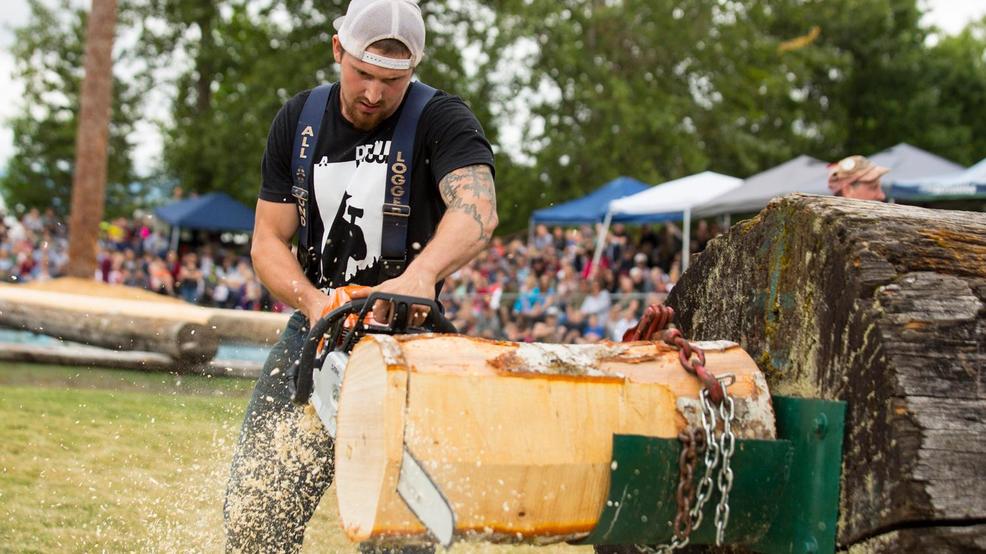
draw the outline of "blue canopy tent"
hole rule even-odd
[[[588,195],[564,203],[534,211],[530,221],[532,229],[535,224],[548,224],[569,225],[588,224],[602,222],[607,213],[609,203],[613,200],[638,193],[651,186],[629,177],[619,177],[600,187]]]
[[[895,199],[910,200],[932,200],[978,198],[986,198],[986,159],[983,160],[963,171],[954,172],[941,175],[909,180],[894,180],[891,184],[889,195]]]
[[[254,211],[221,191],[178,201],[155,209],[155,215],[172,226],[172,249],[177,249],[178,233],[181,228],[212,231],[252,231],[254,224]]]

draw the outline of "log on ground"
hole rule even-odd
[[[879,543],[881,552],[905,551],[924,527],[935,532],[925,542],[931,552],[936,544],[953,551],[982,551],[986,516],[986,482],[984,476],[986,421],[986,214],[937,210],[806,195],[792,195],[774,201],[754,219],[737,224],[726,235],[712,241],[671,292],[668,302],[677,311],[676,322],[690,339],[734,339],[757,361],[774,393],[842,400],[848,403],[842,474],[838,542],[844,547]]]
[[[425,530],[395,493],[404,443],[428,472],[456,514],[455,536],[490,541],[547,543],[584,537],[595,525],[609,493],[613,434],[635,434],[674,439],[685,426],[700,428],[699,381],[680,367],[677,351],[661,343],[574,345],[517,344],[451,335],[367,336],[355,347],[347,367],[340,400],[335,462],[340,519],[351,540],[411,542],[426,538]],[[707,343],[707,365],[714,374],[733,373],[737,380],[730,390],[736,402],[735,430],[739,438],[775,438],[774,415],[765,381],[751,358],[733,343]]]
[[[205,375],[258,379],[262,369],[262,362],[230,360],[212,360],[207,364],[191,364],[179,363],[169,356],[160,353],[137,351],[121,351],[89,346],[67,344],[38,346],[20,343],[0,343],[0,362],[22,362],[92,368],[124,369],[142,371],[181,372]]]
[[[206,363],[214,357],[218,348],[219,336],[208,324],[208,310],[176,304],[113,299],[34,290],[15,286],[0,287],[0,326],[25,330],[83,344],[124,351],[147,351],[168,355],[181,366],[192,366]]]

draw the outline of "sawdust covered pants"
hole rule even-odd
[[[224,514],[227,552],[260,553],[300,552],[306,526],[326,489],[332,482],[333,460],[332,442],[317,416],[292,403],[286,368],[298,358],[308,325],[303,314],[296,312],[290,319],[286,328],[267,359],[247,409],[234,455],[224,503]],[[434,547],[411,547],[400,549],[374,549],[360,545],[360,552],[434,553]]]

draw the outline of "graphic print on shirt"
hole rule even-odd
[[[324,230],[322,238],[321,277],[319,285],[323,287],[335,287],[359,281],[362,275],[372,274],[381,255],[382,215],[387,158],[391,141],[378,141],[356,147],[356,157],[353,161],[329,162],[325,156],[313,168],[313,187]]]

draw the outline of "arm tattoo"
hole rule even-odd
[[[455,170],[446,175],[439,183],[441,196],[447,207],[447,211],[460,211],[472,217],[479,226],[479,240],[484,242],[489,240],[496,220],[496,203],[494,183],[489,168],[484,165],[474,165]]]

